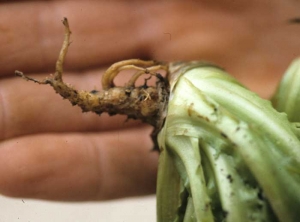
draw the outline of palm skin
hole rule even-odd
[[[98,116],[92,113],[82,114],[79,108],[73,108],[68,101],[64,101],[48,87],[26,82],[13,76],[14,70],[22,70],[28,75],[41,79],[54,71],[55,63],[63,38],[63,27],[59,21],[64,17],[68,17],[73,35],[65,66],[64,80],[80,89],[100,89],[100,76],[108,65],[120,60],[132,58],[146,58],[165,61],[188,60],[207,60],[223,67],[248,87],[266,98],[271,95],[284,71],[292,59],[300,55],[300,26],[288,22],[291,18],[296,17],[300,4],[294,1],[277,0],[272,2],[258,0],[256,1],[221,1],[212,3],[208,1],[194,2],[112,1],[108,2],[94,1],[29,1],[1,3],[0,12],[0,65],[0,193],[7,196],[69,201],[102,200],[153,193],[155,189],[158,153],[151,152],[152,144],[150,137],[151,128],[135,121],[125,122],[125,117],[119,116],[110,117],[106,115]],[[127,79],[121,77],[119,81],[124,83]]]

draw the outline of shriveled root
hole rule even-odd
[[[145,61],[137,59],[126,60],[113,64],[104,74],[102,78],[102,91],[93,90],[89,92],[87,91],[78,91],[68,84],[64,83],[62,77],[63,69],[63,65],[68,48],[70,44],[70,37],[71,33],[67,18],[64,18],[62,22],[65,28],[65,35],[62,47],[59,54],[54,75],[42,80],[38,80],[25,75],[19,71],[15,71],[16,75],[21,77],[26,80],[41,84],[48,84],[52,86],[56,92],[64,98],[69,100],[72,104],[80,106],[84,113],[90,111],[100,114],[103,112],[107,112],[111,115],[118,114],[125,114],[130,118],[139,119],[152,125],[159,129],[163,121],[163,114],[168,100],[169,90],[168,82],[165,77],[158,73],[159,69],[167,73],[168,71],[168,65],[160,62],[152,61]],[[125,86],[115,86],[114,81],[115,77],[122,71],[131,69],[136,71]],[[137,79],[144,74],[156,77],[157,79],[155,86],[147,86],[147,79],[145,79],[145,84],[141,86],[135,86]]]

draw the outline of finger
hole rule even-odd
[[[141,122],[135,121],[126,121],[127,117],[118,115],[110,117],[105,113],[100,116],[93,113],[83,113],[79,107],[73,107],[69,101],[62,99],[60,95],[56,94],[52,88],[46,85],[39,85],[32,82],[27,82],[20,78],[15,77],[11,78],[3,79],[0,83],[0,140],[6,139],[19,136],[37,133],[54,132],[76,132],[98,131],[118,129],[135,126]],[[101,91],[100,80],[102,70],[93,71],[79,74],[69,74],[64,75],[65,81],[73,85],[75,89],[90,91],[96,89]],[[121,74],[118,83],[126,81],[127,77],[126,73]],[[37,76],[32,76],[42,79],[42,75]]]
[[[0,73],[12,73],[14,69],[20,69],[27,72],[41,70],[52,67],[56,59],[62,40],[63,27],[58,20],[65,16],[69,18],[73,35],[73,43],[68,56],[67,67],[78,68],[82,69],[107,63],[125,58],[138,57],[151,57],[162,60],[209,60],[223,66],[236,75],[248,75],[250,71],[244,71],[251,68],[251,73],[257,79],[262,73],[271,72],[275,75],[282,72],[292,58],[299,54],[300,43],[297,37],[300,30],[284,23],[290,16],[298,14],[299,3],[278,1],[272,4],[272,11],[264,1],[252,3],[243,2],[236,5],[232,4],[220,6],[206,2],[196,3],[191,1],[187,2],[155,2],[151,1],[137,2],[111,1],[107,2],[91,1],[79,1],[75,2],[67,1],[45,1],[8,4],[0,8],[0,12],[3,32],[0,38],[0,45],[4,46],[0,53],[2,59],[0,65]],[[15,15],[12,19],[11,14]]]
[[[15,197],[76,201],[81,200],[103,200],[151,193],[155,191],[157,162],[158,153],[150,151],[152,144],[149,137],[149,128],[140,128],[109,133],[87,134],[65,134],[61,135],[53,134],[47,134],[20,138],[0,143],[0,193],[4,195]]]
[[[27,72],[44,70],[54,67],[55,62],[61,45],[63,40],[64,29],[60,20],[64,17],[68,17],[73,34],[72,39],[73,43],[68,58],[67,67],[79,68],[81,69],[107,63],[118,58],[124,58],[131,54],[134,48],[136,52],[142,49],[132,36],[136,28],[137,16],[133,17],[136,12],[132,10],[131,5],[126,2],[72,1],[41,1],[39,2],[19,2],[12,4],[7,4],[0,8],[1,22],[3,33],[0,38],[0,43],[3,47],[0,53],[1,58],[5,58],[0,63],[0,73],[11,73],[16,69]]]

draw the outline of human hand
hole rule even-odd
[[[125,117],[97,116],[93,114],[82,114],[79,108],[73,108],[67,101],[63,101],[48,87],[25,82],[12,76],[15,69],[22,70],[28,75],[40,79],[54,71],[55,62],[63,39],[63,27],[59,21],[64,17],[68,17],[73,34],[72,41],[67,57],[64,76],[66,81],[80,89],[89,90],[100,87],[100,74],[106,65],[120,60],[139,57],[166,61],[183,60],[206,60],[214,62],[222,66],[249,87],[265,97],[269,96],[289,62],[300,54],[300,28],[287,22],[291,18],[297,16],[297,4],[278,0],[269,8],[266,1],[240,1],[236,3],[212,3],[132,1],[128,2],[70,1],[44,1],[5,3],[0,8],[0,44],[1,48],[0,85],[0,193],[11,196],[60,200],[101,200],[154,192],[158,154],[150,152],[152,145],[149,136],[151,129],[135,122],[124,123]]]

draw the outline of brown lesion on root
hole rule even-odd
[[[160,62],[152,61],[145,61],[137,59],[126,60],[113,64],[105,73],[102,78],[102,90],[100,91],[93,90],[89,92],[87,91],[78,91],[68,84],[64,82],[62,77],[64,60],[70,43],[70,37],[71,33],[67,18],[64,18],[63,23],[65,30],[65,35],[63,43],[56,65],[55,74],[43,80],[34,79],[25,75],[19,71],[15,71],[16,75],[21,77],[26,80],[41,84],[48,84],[52,86],[56,92],[64,98],[69,100],[72,104],[80,106],[83,112],[94,112],[100,115],[101,113],[106,112],[111,115],[118,114],[122,114],[126,115],[130,118],[139,119],[152,125],[156,128],[155,135],[163,123],[165,107],[167,103],[169,94],[169,86],[167,80],[157,71],[162,70],[168,73],[168,65]],[[136,70],[125,86],[116,86],[114,83],[114,79],[122,70]],[[157,80],[155,86],[148,86],[146,79],[144,85],[140,86],[135,85],[138,78],[143,75],[154,76]]]

